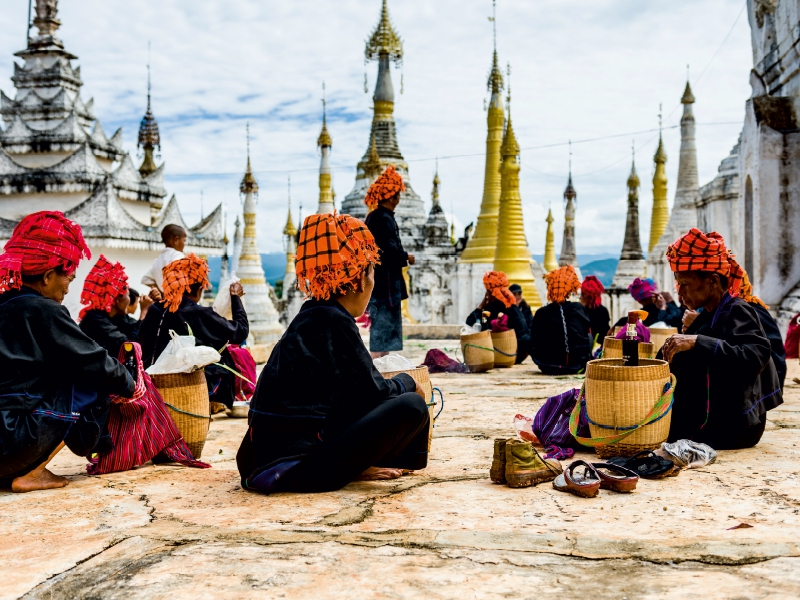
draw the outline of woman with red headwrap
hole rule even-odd
[[[321,214],[307,217],[301,232],[296,257],[296,274],[299,289],[310,296],[278,342],[260,376],[251,405],[248,429],[236,457],[243,488],[268,493],[275,491],[319,492],[336,490],[357,479],[393,479],[401,476],[401,469],[423,469],[427,464],[429,417],[422,391],[408,373],[386,379],[376,370],[354,320],[365,312],[375,284],[374,269],[380,258],[375,239],[363,222],[347,215]]]
[[[602,295],[605,289],[602,283],[595,275],[588,275],[581,285],[581,292],[580,301],[589,317],[590,323],[590,333],[594,341],[602,344],[605,337],[609,332],[610,328],[610,316],[606,307],[602,305]]]
[[[517,363],[521,362],[528,354],[530,331],[527,323],[517,303],[515,295],[510,291],[508,278],[503,271],[489,271],[484,274],[483,281],[486,292],[484,297],[480,304],[466,319],[467,325],[472,326],[476,323],[481,323],[481,330],[491,329],[491,322],[497,320],[501,313],[507,316],[506,328],[515,330],[518,346]],[[489,312],[488,316],[484,317],[483,312]]]
[[[44,211],[27,216],[17,225],[0,258],[0,416],[0,479],[17,492],[64,487],[69,481],[50,472],[45,466],[65,445],[78,455],[87,456],[98,446],[109,412],[109,393],[131,398],[135,384],[125,368],[79,329],[62,303],[80,261],[91,256],[79,226],[59,212]]]
[[[717,449],[729,449],[751,447],[758,443],[764,431],[767,411],[783,403],[780,381],[771,356],[771,347],[754,308],[740,295],[748,290],[742,287],[745,274],[725,245],[723,238],[715,232],[706,234],[694,228],[667,248],[667,258],[674,273],[680,295],[690,310],[703,309],[683,333],[667,338],[662,351],[677,379],[669,437],[670,442],[684,438],[708,444]]]

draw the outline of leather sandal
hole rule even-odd
[[[635,472],[640,477],[647,479],[662,479],[668,476],[674,476],[678,474],[679,470],[672,462],[657,455],[652,451],[642,451],[631,457],[622,457],[622,456],[610,458],[606,462],[616,466],[620,466]]]
[[[640,477],[633,471],[627,468],[608,463],[603,462],[601,463],[591,463],[600,478],[600,488],[623,493],[628,493],[633,491],[636,487]]]
[[[557,490],[574,494],[582,497],[591,498],[598,495],[601,484],[601,480],[600,476],[592,465],[582,460],[576,460],[567,467],[561,474],[557,476],[553,482],[553,487]],[[583,467],[583,472],[575,472],[577,467]]]

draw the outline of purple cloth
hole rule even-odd
[[[634,299],[640,302],[658,293],[658,287],[654,280],[651,278],[640,279],[642,278],[636,278],[628,289]]]
[[[448,357],[445,353],[438,349],[431,349],[427,353],[423,364],[428,367],[429,373],[467,373],[468,369],[465,365]]]
[[[532,430],[546,450],[546,458],[555,458],[562,460],[574,455],[573,447],[577,444],[569,429],[569,422],[570,416],[580,395],[580,389],[574,388],[556,396],[547,399],[534,418],[532,426]],[[578,434],[583,437],[589,437],[589,428],[585,413],[582,410],[578,424]]]
[[[650,331],[648,327],[644,325],[642,321],[638,320],[636,327],[636,338],[639,342],[648,343],[650,342]],[[615,336],[616,339],[621,339],[625,338],[626,332],[626,325],[623,325],[622,328]]]

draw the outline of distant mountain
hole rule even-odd
[[[595,275],[602,283],[606,288],[611,285],[618,263],[618,259],[614,258],[606,258],[608,259],[594,260],[580,266],[581,272],[584,277],[588,275]]]
[[[274,286],[276,281],[283,279],[285,273],[286,263],[286,253],[268,253],[261,255],[262,264],[267,282]],[[208,259],[209,269],[209,277],[214,291],[218,290],[220,276],[221,262],[221,257],[211,257]]]

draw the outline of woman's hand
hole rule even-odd
[[[696,335],[688,335],[676,334],[669,337],[666,341],[663,348],[663,355],[665,360],[671,362],[677,353],[690,350],[694,348],[696,343],[697,337]]]
[[[163,298],[161,292],[156,287],[152,287],[148,295],[154,302],[158,302],[162,301]]]
[[[407,257],[407,261],[409,265],[414,265],[415,263],[415,255],[411,254],[408,254]]]
[[[230,294],[233,296],[237,296],[241,298],[245,293],[242,286],[240,282],[235,282],[230,285]]]
[[[699,312],[689,309],[687,309],[684,313],[682,318],[683,328],[684,331],[690,326],[699,315]]]

